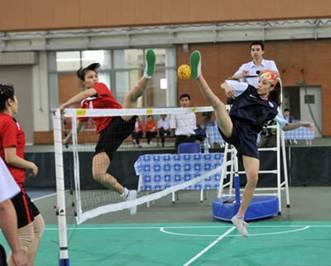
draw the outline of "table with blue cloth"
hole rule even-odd
[[[223,158],[223,153],[191,153],[189,154],[147,154],[140,156],[134,165],[136,173],[139,177],[138,191],[153,191],[162,190],[198,177],[205,173],[214,169],[222,164]],[[202,190],[219,189],[220,173],[208,177],[203,181],[194,185],[186,187],[187,190]]]
[[[305,140],[306,142],[306,144],[311,144],[311,142],[315,137],[314,131],[311,130],[305,127],[301,127],[293,130],[284,131],[284,139],[289,141],[292,142],[296,143],[297,140]]]

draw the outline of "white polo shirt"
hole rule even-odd
[[[160,118],[157,123],[157,127],[158,129],[163,128],[165,130],[169,130],[170,128],[170,123],[168,119],[166,117],[164,120],[161,118]]]
[[[235,72],[234,77],[235,75],[239,75],[244,71],[248,71],[248,75],[257,75],[257,71],[270,70],[274,71],[279,72],[276,65],[274,61],[272,60],[263,59],[260,65],[259,66],[255,65],[253,61],[251,61],[247,63],[241,65],[239,69]],[[254,78],[250,78],[240,80],[243,81],[244,81],[251,85],[255,87],[257,87],[259,79],[258,77]]]
[[[0,158],[0,203],[6,200],[10,199],[20,192],[20,189],[14,180],[7,167],[3,161],[1,157]]]
[[[172,115],[170,117],[170,127],[175,130],[175,134],[176,136],[181,135],[187,135],[185,136],[195,135],[195,131],[193,131],[197,128],[196,123],[196,118],[195,113],[191,112],[188,112],[188,113]]]

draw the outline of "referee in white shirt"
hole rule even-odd
[[[184,143],[186,143],[195,142],[196,138],[195,134],[195,130],[197,127],[197,123],[195,113],[191,112],[186,113],[182,114],[171,115],[170,120],[170,125],[171,129],[175,131],[176,140],[175,145],[177,151],[177,149],[179,144]],[[183,94],[179,97],[179,101],[180,107],[190,107],[191,105],[191,98],[189,94]]]
[[[250,44],[250,52],[252,61],[242,64],[238,70],[235,73],[232,78],[235,79],[246,82],[252,86],[257,87],[259,79],[258,76],[261,71],[266,70],[271,70],[279,73],[279,72],[275,63],[273,60],[268,60],[263,58],[264,52],[264,43],[260,41],[255,41]]]

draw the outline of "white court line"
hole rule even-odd
[[[33,202],[36,201],[50,197],[56,195],[56,192],[49,194],[39,197],[32,199]]]
[[[258,236],[275,235],[286,234],[303,231],[308,229],[311,227],[309,226],[305,226],[297,229],[288,230],[284,231],[273,232],[265,233],[249,234],[249,237],[256,236],[254,237]],[[178,236],[195,237],[214,237],[219,235],[213,235],[195,234],[179,233],[167,231],[164,227],[161,227],[160,230],[161,232],[166,234]],[[238,234],[239,235],[235,235],[227,236],[228,237],[242,237],[242,235]]]
[[[187,266],[192,264],[190,263],[192,263],[200,257],[205,253],[219,242],[225,237],[232,232],[235,228],[234,226],[229,229],[223,234],[216,239],[210,244],[205,248],[198,253],[198,254],[193,257],[182,266]]]
[[[111,227],[111,226],[89,227],[79,227],[81,226],[73,227],[69,227],[68,230],[156,230],[154,229],[160,230],[160,228],[164,227],[168,229],[206,229],[213,228],[217,229],[222,228],[230,228],[229,224],[222,226],[145,226],[147,227],[140,226],[117,227],[119,226]],[[298,228],[307,227],[307,226],[311,228],[331,228],[331,224],[321,225],[311,225],[303,224],[301,225],[249,225],[249,228]],[[57,227],[51,228],[47,227],[46,230],[51,231],[58,230],[58,228]]]

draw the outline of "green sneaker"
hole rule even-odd
[[[154,72],[155,66],[155,54],[153,50],[152,49],[148,49],[146,52],[145,57],[145,62],[144,77],[147,79],[151,79]]]
[[[198,50],[194,50],[196,51],[193,51],[190,58],[191,76],[192,79],[198,79],[201,74],[201,54]]]

